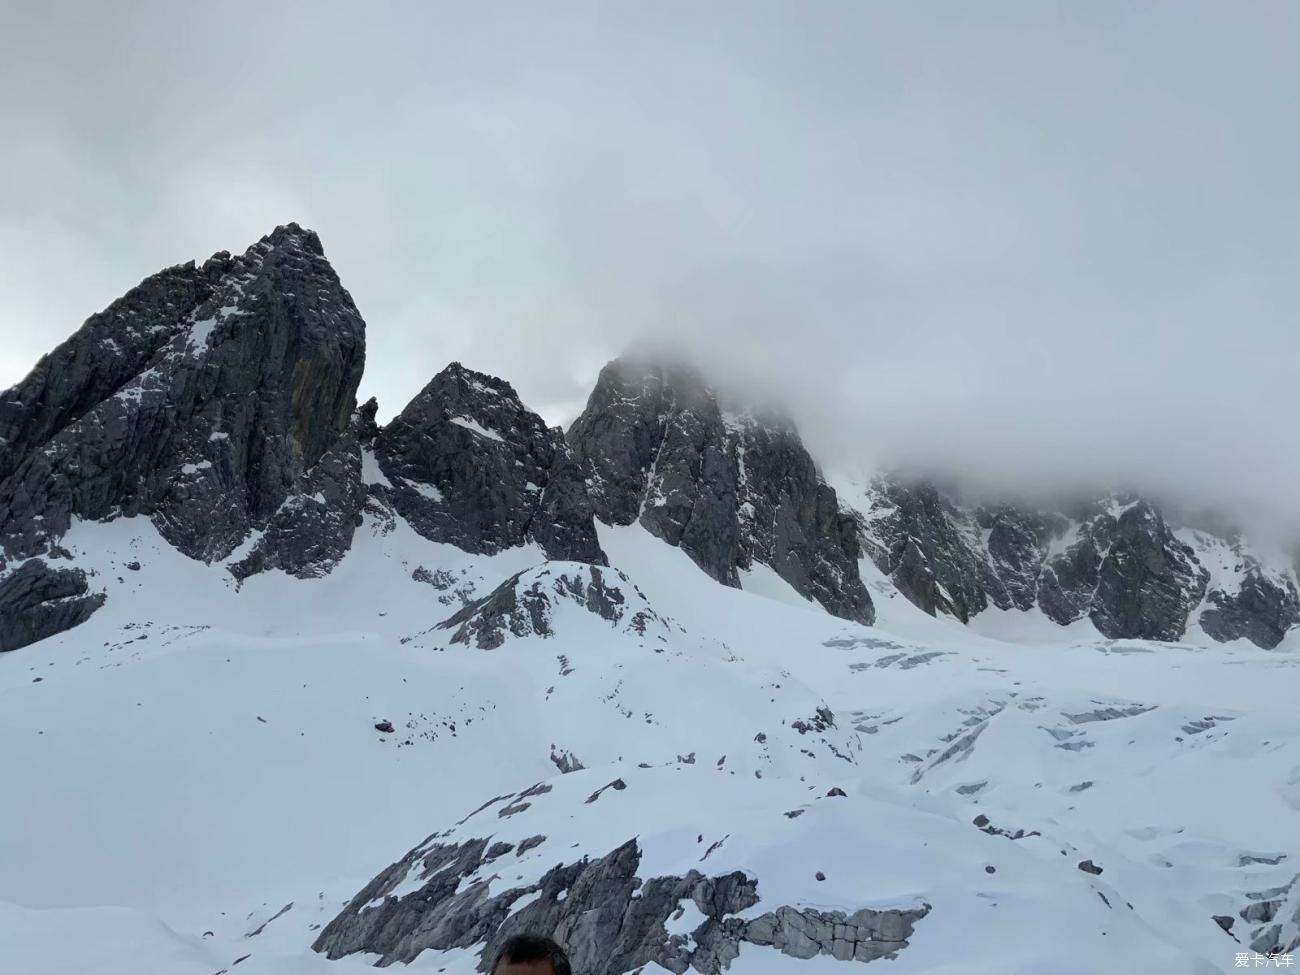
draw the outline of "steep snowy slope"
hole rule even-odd
[[[483,559],[370,519],[336,572],[316,581],[269,573],[235,588],[221,573],[171,552],[146,521],[76,526],[68,540],[118,586],[104,611],[79,630],[1,658],[4,768],[13,795],[45,799],[38,817],[22,802],[0,809],[5,858],[0,900],[13,904],[0,951],[46,958],[50,971],[113,971],[74,963],[90,938],[115,943],[125,971],[178,958],[176,971],[215,971],[250,951],[243,971],[332,971],[306,948],[380,867],[433,830],[441,844],[548,839],[522,857],[512,851],[457,886],[499,875],[485,895],[527,886],[555,865],[603,858],[636,839],[642,878],[746,872],[759,901],[727,916],[749,924],[783,907],[801,912],[814,943],[827,914],[929,908],[893,965],[910,972],[1041,971],[1042,958],[1069,953],[1062,971],[1121,971],[1132,956],[1187,972],[1227,970],[1239,945],[1212,920],[1231,917],[1240,945],[1285,946],[1295,938],[1296,817],[1300,808],[1300,728],[1292,708],[1295,656],[1098,640],[1030,649],[987,640],[891,601],[872,630],[796,605],[718,586],[639,526],[601,530],[627,610],[614,622],[574,600],[553,599],[547,634],[510,635],[492,651],[452,641],[446,592],[411,577],[419,567],[482,597],[541,555],[526,548]],[[738,952],[735,971],[810,964],[780,952],[778,935],[722,924],[728,934],[698,960]],[[676,969],[705,917],[685,909],[657,942],[653,927],[625,950]],[[489,926],[455,952],[425,951],[417,965],[469,972],[496,932]],[[621,624],[630,614],[654,612],[645,635]],[[366,961],[392,947],[359,943]],[[1104,870],[1096,878],[1077,867],[1089,859]],[[589,951],[613,950],[593,934]],[[292,901],[260,934],[245,937]],[[139,558],[154,568],[119,568]]]

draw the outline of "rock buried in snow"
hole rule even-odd
[[[605,791],[612,788],[616,791],[621,791],[626,789],[626,783],[620,778],[611,782],[597,790],[584,801],[589,804],[598,800]]]
[[[1001,828],[992,824],[986,815],[980,814],[973,819],[973,824],[982,831],[990,835],[1003,836],[1013,840],[1042,835],[1036,830],[1026,832],[1022,827],[1012,831]]]
[[[1095,864],[1090,858],[1081,862],[1077,865],[1079,870],[1094,875],[1100,875],[1104,870]]]
[[[560,772],[565,774],[582,770],[586,767],[570,752],[566,750],[557,750],[553,745],[550,754],[550,759]]]
[[[833,787],[827,792],[827,797],[847,797],[847,796],[844,790],[838,787]]]
[[[385,734],[394,732],[394,727],[391,722],[387,720],[374,723],[374,728],[378,731]]]
[[[801,734],[806,734],[810,732],[823,732],[836,726],[834,716],[830,709],[824,706],[819,706],[812,717],[806,720],[796,720],[790,726]]]

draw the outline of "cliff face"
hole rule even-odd
[[[442,371],[377,435],[375,451],[380,467],[392,484],[391,499],[398,512],[423,536],[477,553],[491,554],[528,541],[536,541],[548,558],[608,564],[596,537],[592,510],[579,469],[559,429],[549,429],[538,415],[526,409],[508,382],[452,364]]]
[[[836,492],[822,479],[793,426],[785,420],[726,411],[701,376],[687,369],[630,359],[613,361],[603,369],[585,410],[566,434],[577,458],[584,465],[596,514],[607,523],[625,525],[637,521],[666,542],[682,549],[712,578],[731,587],[741,584],[740,572],[760,563],[769,566],[799,592],[839,616],[868,624],[875,618],[871,600],[858,574],[859,545],[853,517],[841,511]]]
[[[1028,610],[1036,607],[1062,626],[1087,617],[1105,637],[1180,641],[1194,624],[1215,640],[1247,639],[1264,648],[1275,647],[1290,628],[1300,623],[1300,601],[1294,568],[1261,560],[1241,536],[1173,525],[1155,502],[1132,495],[1111,495],[1083,505],[1047,511],[1009,505],[988,507],[964,506],[929,483],[879,479],[866,492],[861,520],[864,543],[876,565],[910,601],[930,614],[945,613],[965,622],[990,608]]]
[[[156,275],[92,319],[6,395],[4,479],[0,486],[0,544],[13,560],[46,553],[53,537],[67,530],[71,519],[143,514],[151,516],[166,539],[190,556],[207,560],[220,559],[284,501],[297,481],[347,429],[364,363],[364,324],[312,233],[292,225],[280,228],[235,259],[221,252],[199,268],[189,265]]]
[[[4,395],[0,419],[0,567],[30,559],[60,559],[59,540],[74,520],[148,515],[166,540],[189,556],[210,562],[226,557],[251,532],[265,525],[297,490],[303,478],[347,433],[364,364],[364,322],[326,259],[317,235],[292,224],[277,229],[236,258],[222,251],[200,266],[187,264],[156,274],[92,319]],[[45,620],[17,635],[7,629],[0,642],[28,642],[57,631],[92,608],[83,578],[49,567],[25,571],[44,575],[47,591],[79,590],[57,598],[82,600],[76,613],[28,609],[28,618]],[[0,581],[0,599],[17,598],[11,577]],[[37,587],[21,598],[28,606]]]

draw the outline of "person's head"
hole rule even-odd
[[[545,936],[524,934],[510,938],[501,948],[497,955],[491,970],[491,975],[571,975],[571,967],[566,954],[559,944]]]

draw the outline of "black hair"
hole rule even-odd
[[[508,939],[500,949],[493,963],[491,971],[495,972],[501,962],[516,963],[549,962],[554,975],[571,975],[571,966],[564,949],[551,938],[533,934],[521,934]]]

